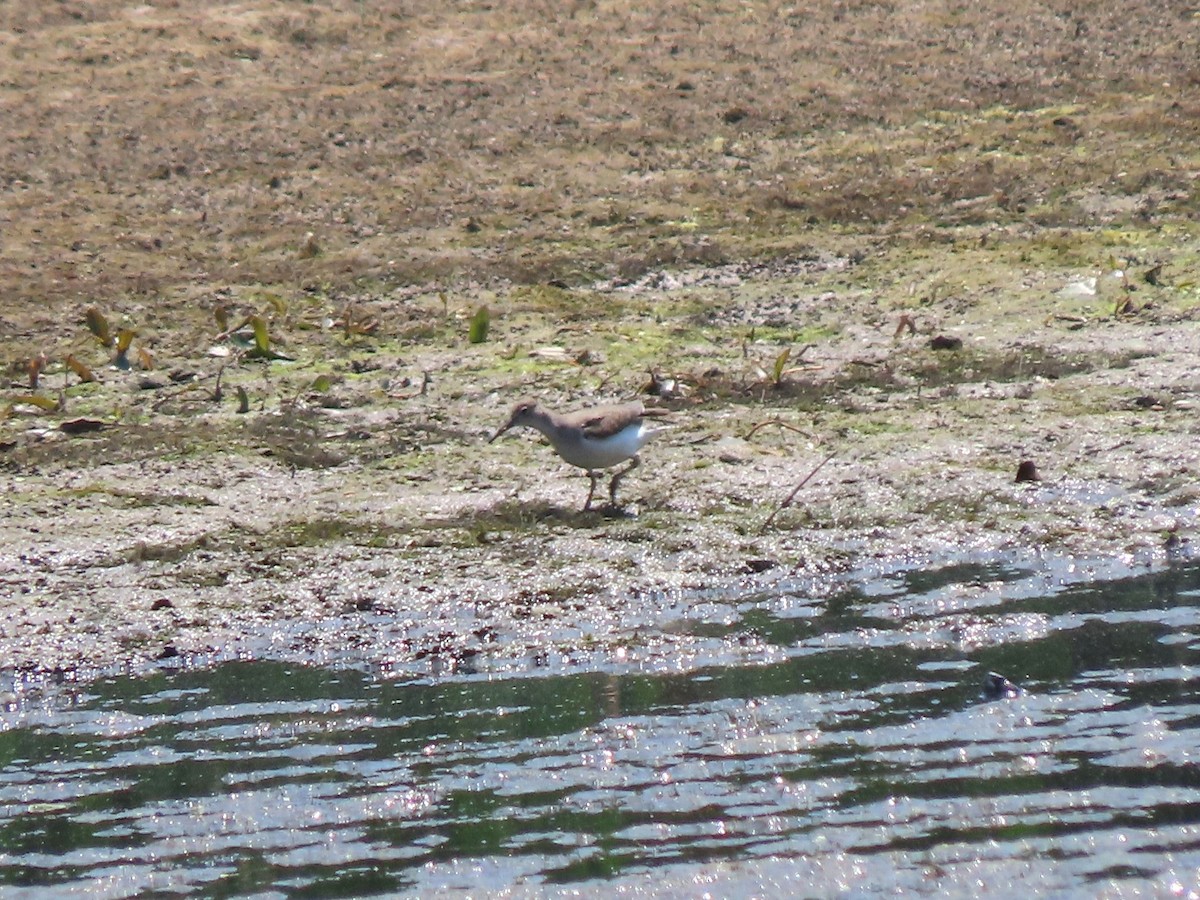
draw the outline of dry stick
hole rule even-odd
[[[777,418],[761,422],[752,427],[746,435],[745,440],[749,441],[756,433],[767,426],[774,425],[803,435],[808,436],[808,432],[787,423]]]
[[[804,478],[778,506],[763,524],[762,529],[764,531],[768,529],[780,511],[788,506],[799,492],[817,472],[836,456],[836,454],[830,454],[808,473]]]
[[[218,334],[214,340],[218,342],[226,340],[246,325],[250,324],[253,317],[251,316],[246,316],[239,324]]]
[[[151,407],[152,411],[157,412],[167,403],[185,394],[195,390],[201,386],[204,382],[214,377],[212,373],[200,375],[179,389],[164,395],[154,402]],[[223,374],[224,366],[221,369],[217,376],[219,382],[221,372]]]
[[[432,379],[428,370],[422,372],[422,381],[419,389],[408,391],[403,393],[397,392],[387,394],[388,397],[394,399],[410,399],[419,396],[423,396],[427,394],[429,388],[432,383]]]

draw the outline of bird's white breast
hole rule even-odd
[[[658,430],[648,426],[644,421],[626,428],[612,436],[598,439],[584,435],[553,441],[556,450],[567,463],[586,469],[601,469],[614,466],[632,458]]]

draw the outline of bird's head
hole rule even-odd
[[[511,428],[528,424],[532,416],[539,406],[534,400],[523,400],[515,405],[512,410],[508,421],[488,439],[489,444],[495,440]]]

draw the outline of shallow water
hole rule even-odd
[[[679,627],[758,652],[729,654],[728,664],[672,673],[615,660],[581,674],[542,669],[387,681],[359,672],[258,661],[95,681],[73,693],[18,694],[0,718],[0,896],[17,897],[77,892],[110,897],[180,894],[311,897],[461,891],[542,894],[623,890],[660,895],[858,896],[906,892],[931,895],[1188,896],[1200,880],[1200,566],[1181,567],[1105,583],[1031,591],[1031,573],[1004,566],[963,566],[898,573],[868,589],[818,600],[780,590],[737,599],[719,615],[694,617]],[[1024,688],[1018,696],[985,698],[980,691],[989,670],[1000,671]]]

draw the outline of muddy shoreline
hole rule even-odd
[[[796,578],[813,591],[852,590],[880,566],[940,567],[948,560],[1064,559],[1111,574],[1194,559],[1200,503],[1200,173],[1194,9],[1157,3],[935,9],[915,4],[772,5],[614,4],[531,11],[525,5],[209,4],[200,9],[99,0],[76,9],[18,0],[0,26],[0,64],[14,136],[0,148],[0,339],[7,382],[0,410],[0,667],[12,678],[82,678],[117,667],[190,664],[241,653],[370,664],[386,675],[643,654],[688,666],[697,622],[720,622],[737,599]],[[562,409],[637,396],[671,409],[673,429],[643,451],[643,466],[623,483],[624,515],[580,514],[586,482],[527,432],[484,442],[522,396]],[[770,516],[806,475],[829,459],[788,508]],[[1043,480],[1015,482],[1027,459]]]
[[[557,661],[638,658],[691,666],[706,653],[683,623],[720,619],[745,598],[803,582],[815,591],[849,590],[883,569],[1041,559],[1031,570],[1116,576],[1194,559],[1200,503],[1196,310],[1076,321],[1046,318],[1032,341],[1025,316],[990,308],[961,313],[953,328],[936,327],[928,311],[911,316],[917,331],[898,335],[891,319],[871,326],[872,300],[839,298],[838,314],[849,318],[836,334],[806,344],[756,337],[735,317],[809,316],[826,295],[812,281],[830,276],[831,267],[815,273],[664,273],[658,285],[620,288],[660,316],[635,371],[616,371],[611,357],[643,350],[636,338],[570,329],[547,335],[536,314],[498,316],[494,342],[390,360],[375,346],[343,348],[341,359],[320,361],[332,384],[311,387],[316,359],[243,363],[223,370],[228,392],[241,385],[260,407],[240,414],[231,395],[217,399],[199,361],[189,402],[162,403],[176,385],[147,389],[136,372],[110,371],[58,417],[18,410],[20,429],[4,454],[2,565],[10,599],[0,647],[10,673],[61,676],[261,654],[315,662],[356,661],[398,678],[458,669],[513,671]],[[620,513],[579,511],[587,482],[529,431],[485,443],[512,401],[527,394],[561,406],[638,394],[672,409],[671,430],[643,451],[644,465],[622,486],[628,504]],[[114,396],[143,405],[89,434],[64,433],[80,403],[109,404]],[[827,456],[831,461],[765,526],[791,489]],[[768,372],[782,346],[796,355],[777,380]],[[1042,481],[1017,483],[1017,466],[1035,460]],[[932,350],[933,336],[961,334],[963,343]],[[662,351],[657,333],[694,338]],[[400,368],[430,374],[423,393]],[[723,347],[715,336],[734,330],[742,344]],[[659,398],[637,371],[657,372]],[[675,303],[704,312],[670,315]]]

